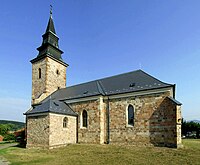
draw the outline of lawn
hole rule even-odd
[[[121,165],[140,164],[149,165],[160,165],[171,164],[169,165],[178,164],[183,165],[190,164],[194,165],[196,164],[200,164],[200,140],[187,140],[183,140],[184,148],[180,149],[176,149],[161,147],[147,147],[111,145],[90,145],[82,144],[70,145],[66,147],[50,150],[27,149],[15,147],[11,147],[6,149],[0,150],[0,155],[2,155],[10,162],[15,165],[31,164],[38,165],[36,164],[47,165],[74,165],[78,164],[83,165],[85,164],[90,165],[98,165],[102,164]]]

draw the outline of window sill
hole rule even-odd
[[[89,129],[86,127],[80,127],[80,129]]]
[[[133,128],[135,126],[133,125],[126,125],[127,128]]]

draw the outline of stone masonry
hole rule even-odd
[[[28,148],[35,147],[48,147],[49,145],[49,115],[45,114],[44,115],[34,116],[27,117],[26,128],[27,126],[27,143],[26,147]]]
[[[76,117],[67,115],[56,114],[50,113],[50,124],[49,129],[50,127],[49,138],[49,144],[50,148],[58,147],[63,146],[69,144],[77,143],[76,142],[77,139],[76,134]],[[67,127],[65,128],[63,128],[63,120],[65,116],[67,119]]]
[[[103,131],[105,130],[101,130],[100,123],[100,115],[101,117],[100,111],[100,107],[99,98],[98,100],[90,101],[75,103],[71,104],[72,109],[78,114],[78,126],[77,124],[78,130],[78,142],[81,143],[93,143],[98,144],[100,143],[100,136],[102,131],[105,132]],[[88,115],[88,127],[86,128],[81,126],[81,118],[83,110],[86,110]],[[103,141],[105,140],[101,140]]]
[[[171,95],[168,91],[164,93],[160,93],[124,98],[110,100],[109,106],[110,108],[110,143],[121,143],[146,144],[152,144],[157,145],[177,147],[181,141],[177,141],[178,134],[180,134],[180,129],[177,130],[176,126],[177,124],[177,117],[181,119],[180,108],[177,112],[175,105],[166,97]],[[134,126],[129,126],[126,121],[127,115],[126,113],[128,105],[133,105],[134,109],[135,121]]]
[[[109,143],[124,143],[141,144],[143,145],[150,144],[162,146],[166,146],[177,147],[181,142],[180,134],[181,129],[180,120],[181,118],[180,107],[176,108],[178,107],[166,96],[171,96],[170,92],[161,92],[152,94],[127,97],[116,99],[110,99],[101,97],[94,101],[89,101],[74,103],[70,104],[74,111],[78,113],[78,143],[95,143],[100,144],[107,143],[108,137],[109,135]],[[133,127],[127,124],[127,111],[128,105],[133,105],[134,109],[135,122]],[[81,128],[81,114],[83,110],[86,110],[88,114],[88,128]],[[109,106],[109,129],[108,126],[108,120],[106,114],[108,106]]]
[[[46,57],[36,62],[32,65],[32,104],[36,104],[38,103],[51,94],[57,90],[61,88],[65,88],[66,86],[66,66],[49,57]],[[39,67],[41,70],[41,78],[39,78]]]
[[[67,145],[68,144],[76,143],[76,117],[67,115],[49,113],[44,115],[32,116],[28,117],[27,122],[27,148],[39,147],[46,148],[53,148]],[[67,126],[65,129],[63,126],[63,120],[66,116],[67,120]]]

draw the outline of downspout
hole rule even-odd
[[[109,102],[109,98],[108,96],[107,103],[107,114],[106,112],[107,116],[107,144],[110,144],[110,109]]]

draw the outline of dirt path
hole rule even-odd
[[[8,143],[6,144],[0,144],[0,150],[14,146],[18,145],[16,144],[18,143]],[[4,157],[0,155],[0,165],[7,165],[11,163],[7,161]]]
[[[0,150],[3,149],[8,148],[14,146],[18,145],[16,144],[18,143],[7,143],[5,144],[0,144]]]

